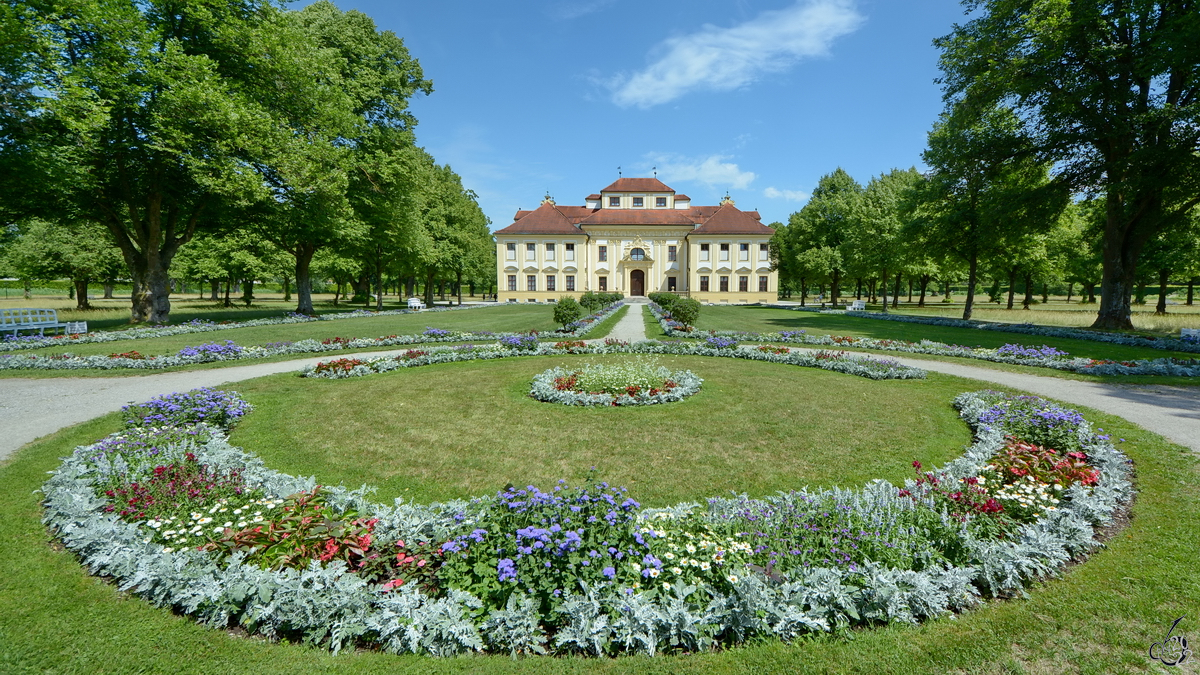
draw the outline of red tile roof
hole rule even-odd
[[[774,234],[774,229],[763,225],[751,213],[757,215],[756,212],[744,212],[731,205],[726,205],[719,208],[699,227],[694,230],[694,234],[750,234],[770,236]]]
[[[590,201],[596,200],[600,200],[602,195],[593,193],[589,195],[584,199]]]
[[[601,193],[608,192],[674,192],[674,190],[660,181],[656,178],[621,178],[602,190]]]
[[[509,226],[496,231],[496,234],[583,234],[559,208],[565,208],[573,210],[586,207],[558,207],[549,203],[544,203],[537,209],[531,212],[527,211],[519,211],[516,216],[516,222]]]
[[[684,194],[676,194],[675,197],[675,201],[690,201],[690,197]]]
[[[692,210],[658,209],[599,209],[583,220],[579,221],[580,225],[694,225],[698,220]]]

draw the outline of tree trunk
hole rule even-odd
[[[1159,269],[1159,294],[1155,313],[1158,315],[1165,315],[1167,312],[1166,306],[1167,294],[1167,288],[1169,280],[1169,269]]]
[[[333,301],[334,307],[339,306],[339,300],[341,296],[343,287],[343,282],[339,281],[335,281],[335,292]]]
[[[898,309],[898,304],[901,286],[901,281],[902,273],[897,273],[894,288],[892,304],[893,309]],[[910,290],[911,288],[911,281],[910,283]]]
[[[1008,286],[1007,305],[1006,309],[1013,310],[1015,289],[1016,268],[1015,266],[1010,269],[1008,277]]]
[[[803,276],[800,279],[800,293],[801,295],[800,304],[802,307],[806,306],[807,291],[806,280]]]
[[[253,293],[254,281],[253,279],[246,279],[243,283],[243,295],[242,300],[246,307],[250,307],[254,297]]]
[[[833,271],[833,277],[831,283],[831,288],[830,295],[832,308],[836,309],[837,305],[840,276],[840,270],[836,268]]]
[[[436,268],[430,268],[427,269],[424,287],[424,302],[427,307],[434,307],[434,298],[433,294],[434,290],[434,284],[436,272]]]
[[[1186,306],[1193,306],[1194,292],[1194,287],[1197,282],[1200,281],[1200,278],[1190,278],[1187,285]]]
[[[77,279],[73,281],[77,303],[76,309],[83,310],[91,309],[88,299],[88,292],[89,280],[85,278],[83,279]]]
[[[458,306],[463,306],[462,283],[462,274],[460,271],[456,271],[456,284],[458,300]]]
[[[1066,301],[1069,305],[1072,295],[1073,292],[1074,282],[1069,282],[1068,284]]]
[[[227,277],[225,282],[224,301],[224,307],[231,307],[231,290],[233,283],[231,277]]]
[[[913,296],[913,282],[911,276],[907,279],[908,283],[908,297],[907,302],[912,304]]]
[[[888,313],[888,302],[887,289],[888,271],[884,268],[879,284],[879,288],[882,299],[882,313]]]
[[[1042,304],[1048,304],[1048,284],[1045,282],[1043,282],[1041,296],[1042,294]]]
[[[951,282],[949,279],[943,280],[944,290],[942,302],[944,303],[948,303],[952,302],[952,293]]]
[[[292,298],[291,285],[291,276],[284,275],[282,278],[283,282],[283,286],[284,296],[283,300],[286,302],[290,302]]]
[[[918,307],[925,307],[925,303],[928,285],[932,279],[932,275],[928,274],[922,274],[919,278],[919,294]]]
[[[296,313],[310,315],[315,314],[312,301],[311,262],[316,250],[316,246],[301,244],[290,251],[295,259],[295,275],[297,304]]]
[[[856,299],[861,300],[862,298],[862,289],[863,285],[861,277],[856,277]]]
[[[75,289],[73,284],[68,286],[68,299],[71,300],[75,299],[76,297]]]
[[[963,315],[963,320],[970,320],[972,316],[975,292],[977,281],[978,255],[975,251],[972,251],[969,262],[967,295],[966,296]]]
[[[32,287],[30,279],[23,279],[23,297],[27,300],[31,299],[32,293]]]
[[[1081,296],[1087,295],[1084,302],[1089,303],[1096,303],[1095,294],[1096,283],[1089,283],[1085,285],[1085,293],[1081,294]]]
[[[108,281],[103,283],[104,292],[103,299],[113,299],[114,287],[115,284],[111,281]]]
[[[381,246],[377,246],[376,251],[375,260],[376,264],[375,277],[377,293],[376,302],[376,311],[383,311],[383,303],[384,293],[382,273],[383,263],[383,252]]]
[[[1026,273],[1024,277],[1024,286],[1023,309],[1026,310],[1030,310],[1033,300],[1032,273]]]
[[[220,286],[219,280],[213,278],[210,282],[210,300],[215,301],[219,300]]]
[[[416,277],[414,276],[409,276],[406,280],[406,287],[405,298],[413,297],[415,293]]]

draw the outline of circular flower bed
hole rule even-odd
[[[641,359],[612,364],[586,364],[581,368],[553,367],[536,376],[532,383],[530,395],[539,401],[579,406],[624,406],[649,405],[679,401],[699,391],[703,380],[690,371],[672,371],[654,361]]]
[[[215,627],[238,625],[273,639],[296,639],[338,650],[352,646],[443,655],[467,652],[611,654],[621,652],[701,651],[767,637],[789,640],[809,634],[938,617],[977,606],[981,597],[1011,597],[1097,546],[1094,535],[1132,495],[1129,460],[1077,413],[1036,397],[980,392],[961,394],[954,403],[977,437],[964,456],[938,469],[921,469],[902,486],[876,480],[860,489],[804,490],[757,499],[744,496],[721,497],[659,509],[644,509],[625,489],[592,480],[578,486],[506,488],[491,496],[437,504],[372,503],[366,491],[324,486],[266,468],[260,458],[228,444],[223,430],[249,410],[237,396],[200,392],[175,395],[125,410],[129,430],[74,451],[43,486],[47,527],[95,573],[113,578],[126,590]]]

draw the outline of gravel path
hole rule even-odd
[[[206,370],[114,378],[0,379],[0,461],[25,444],[60,429],[119,409],[125,404],[144,401],[156,395],[200,387],[209,387],[271,374],[296,371],[305,365],[330,358],[326,355],[304,359]],[[899,358],[900,363],[948,374],[1007,386],[1117,415],[1200,453],[1200,387],[1112,385],[1001,371],[948,362]],[[643,305],[633,303],[630,309],[608,337],[632,341],[644,340]],[[406,350],[367,353],[371,357],[399,354]]]
[[[618,339],[627,341],[631,343],[648,339],[645,332],[644,314],[647,310],[645,300],[641,298],[630,298],[625,301],[629,308],[625,315],[617,323],[606,337],[606,339]],[[604,340],[596,340],[597,343]]]

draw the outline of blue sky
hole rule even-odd
[[[759,209],[765,222],[781,220],[802,206],[820,176],[841,166],[862,182],[894,167],[919,166],[926,134],[942,108],[934,40],[964,18],[958,0],[657,0],[537,0],[529,2],[334,0],[343,9],[359,9],[402,38],[434,84],[434,94],[413,100],[419,144],[460,173],[497,229],[509,225],[517,208],[535,208],[547,190],[559,204],[582,204],[585,196],[624,176],[649,176],[656,165],[659,178],[698,204],[715,204],[728,189],[741,209]]]

